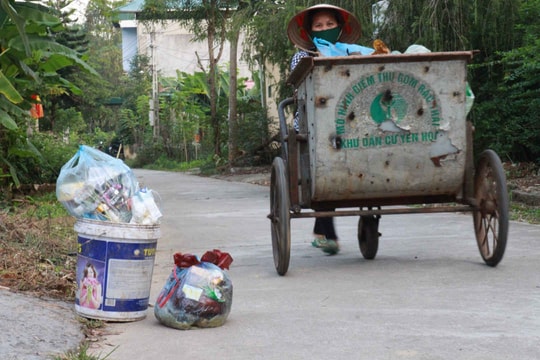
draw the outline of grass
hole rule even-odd
[[[69,352],[63,355],[52,358],[55,360],[103,360],[108,359],[111,354],[115,351],[117,347],[116,347],[110,352],[104,355],[94,355],[88,354],[89,347],[88,343],[83,343],[77,350]]]
[[[509,211],[510,213],[510,220],[529,223],[530,224],[540,224],[540,207],[536,206],[537,207],[518,203],[511,203]]]
[[[117,347],[113,348],[110,352],[104,355],[102,354],[96,355],[88,354],[89,346],[90,342],[98,341],[102,334],[101,333],[102,329],[105,328],[105,324],[103,321],[90,319],[80,318],[81,324],[82,322],[86,339],[77,349],[70,351],[60,356],[54,357],[54,360],[103,360],[108,359],[111,354],[117,349]]]
[[[215,163],[207,159],[203,159],[186,162],[181,162],[173,160],[167,159],[166,157],[162,156],[152,163],[144,166],[145,169],[154,170],[158,170],[180,172],[186,172],[194,169],[198,169],[202,173],[213,173],[216,171],[216,167]]]
[[[4,209],[0,213],[0,285],[19,291],[27,292],[55,299],[68,300],[73,300],[75,295],[76,237],[73,227],[75,221],[55,198],[55,194],[48,193],[34,198],[28,197],[17,199],[9,210]]]

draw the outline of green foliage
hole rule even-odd
[[[206,159],[201,159],[190,161],[178,161],[172,160],[166,156],[162,155],[151,164],[148,164],[144,166],[145,169],[160,170],[174,171],[183,172],[206,166],[209,161]]]
[[[0,186],[4,191],[20,185],[22,177],[39,178],[39,175],[31,175],[42,162],[41,155],[27,138],[27,134],[33,126],[28,112],[33,101],[30,95],[50,92],[65,93],[79,91],[76,86],[61,76],[60,71],[68,67],[77,67],[91,74],[96,74],[94,70],[78,57],[78,53],[56,42],[54,38],[55,33],[62,31],[63,27],[59,18],[49,13],[48,8],[33,2],[17,2],[9,0],[2,0],[0,4],[3,10],[0,14],[0,76],[0,160],[1,172]]]
[[[100,75],[91,74],[73,66],[63,69],[59,72],[73,84],[77,86],[78,91],[67,94],[63,92],[49,91],[46,96],[42,96],[45,110],[45,117],[40,122],[40,131],[53,131],[61,135],[68,127],[71,133],[86,132],[91,133],[97,128],[107,131],[113,131],[117,130],[119,115],[119,110],[118,106],[111,105],[111,98],[123,98],[125,88],[120,42],[120,31],[112,26],[113,5],[108,2],[100,1],[92,1],[88,6],[86,15],[87,20],[84,26],[72,23],[60,10],[65,1],[54,2],[52,11],[59,14],[65,24],[63,31],[55,33],[55,40],[74,50],[83,52],[78,54]],[[61,110],[71,108],[74,116],[71,122]],[[78,113],[87,127],[80,126]]]
[[[540,11],[540,0],[523,2],[520,9],[515,33],[520,35],[520,46],[493,54],[492,58],[497,61],[487,61],[483,64],[473,67],[474,74],[478,74],[483,82],[475,81],[479,88],[477,105],[473,106],[472,118],[476,127],[475,142],[476,147],[493,148],[504,159],[517,162],[526,161],[540,162],[540,124],[536,119],[536,115],[540,110],[540,62],[537,57],[540,50],[540,42],[538,38],[540,31],[537,21]]]
[[[63,109],[61,108],[57,110],[56,115],[56,119],[52,127],[53,132],[56,134],[78,133],[82,133],[86,128],[86,123],[85,123],[81,112],[75,108],[71,107]]]
[[[160,100],[160,136],[156,138],[146,131],[141,142],[141,133],[137,134],[128,130],[144,126],[138,119],[147,123],[148,103],[148,96],[142,96],[137,100],[137,110],[122,110],[121,122],[126,130],[122,135],[123,141],[129,141],[126,139],[137,137],[137,158],[133,162],[133,166],[144,166],[155,163],[163,155],[173,162],[188,162],[209,156],[213,153],[213,139],[207,135],[211,126],[209,119],[210,107],[209,90],[206,73],[198,72],[191,74],[178,72],[176,78],[160,78],[160,86],[162,90]],[[242,85],[246,79],[240,79],[237,93],[240,134],[239,145],[242,151],[250,156],[267,141],[268,127],[266,112],[261,108],[260,99],[260,90],[258,85],[249,91]],[[220,121],[220,130],[223,135],[220,145],[223,153],[227,153],[228,125],[226,120],[228,99],[230,95],[229,88],[229,73],[220,69],[218,73],[218,113]],[[256,84],[259,84],[258,78],[255,73]]]
[[[497,0],[477,0],[473,1],[461,0],[438,1],[424,0],[413,1],[403,0],[391,0],[385,15],[386,19],[380,27],[379,37],[389,44],[392,49],[403,51],[412,44],[421,44],[434,51],[455,51],[473,49],[480,49],[482,57],[488,56],[494,52],[511,48],[517,38],[513,28],[516,18],[519,1]]]
[[[128,163],[130,167],[137,168],[143,168],[148,165],[154,163],[165,152],[163,144],[160,137],[154,139],[152,134],[146,134],[143,143],[138,146],[137,151],[137,155],[134,159],[130,159]]]
[[[215,67],[215,76],[208,72],[186,74],[179,72],[175,79],[160,78],[160,126],[157,137],[149,125],[149,102],[151,90],[151,66],[147,56],[136,56],[129,73],[123,74],[119,33],[110,26],[115,13],[108,2],[99,0],[92,3],[87,12],[88,20],[84,27],[67,27],[66,17],[56,8],[38,16],[40,7],[25,7],[23,12],[29,19],[13,16],[13,20],[2,22],[1,44],[10,44],[9,50],[0,54],[0,160],[3,164],[0,179],[11,179],[11,184],[52,178],[65,157],[55,156],[54,145],[64,152],[60,137],[72,143],[107,147],[113,140],[128,146],[138,157],[132,164],[139,166],[160,162],[188,162],[216,155],[214,163],[227,162],[230,141],[235,135],[241,163],[250,165],[270,161],[273,155],[267,146],[270,136],[267,115],[260,98],[260,89],[269,87],[253,73],[257,86],[249,91],[242,86],[244,79],[238,79],[236,131],[229,132],[230,73],[226,70]],[[390,2],[385,25],[379,28],[376,36],[383,39],[392,49],[403,50],[410,44],[420,43],[435,51],[480,49],[469,69],[469,81],[477,99],[469,116],[476,128],[474,143],[476,153],[486,148],[493,148],[505,159],[516,161],[536,161],[540,158],[539,123],[534,120],[539,109],[540,65],[537,59],[540,30],[537,19],[540,14],[539,0],[528,1],[478,0],[471,2],[456,0],[440,2],[395,0]],[[216,29],[247,29],[245,58],[253,65],[273,63],[280,67],[282,85],[288,74],[290,58],[295,50],[287,38],[285,29],[290,18],[301,9],[320,2],[313,0],[282,1],[223,2],[224,7],[237,8],[239,16],[229,18],[241,23],[214,22]],[[39,137],[34,148],[27,143],[28,118],[26,114],[30,104],[28,94],[40,93],[47,115],[40,122],[40,131],[49,130],[55,135],[47,147]],[[363,35],[358,43],[370,46],[375,27],[371,22],[371,1],[330,1],[326,2],[344,7],[354,13],[362,24]],[[190,11],[167,12],[167,16],[199,27],[199,36],[208,36],[208,23],[200,22],[193,24],[193,19],[206,18],[208,7],[222,2],[211,1],[189,2],[185,4]],[[148,20],[174,2],[146,1]],[[89,63],[101,76],[97,77],[81,63],[82,56],[68,47],[84,51]],[[27,24],[26,42],[6,42],[5,39],[20,39],[18,29]],[[106,105],[112,96],[124,99],[120,108]],[[292,93],[292,89],[282,86],[276,102]],[[49,24],[49,37],[38,37],[45,23]],[[50,53],[50,48],[68,54],[59,58]],[[26,48],[31,52],[15,61],[14,54],[22,55]],[[55,45],[44,50],[45,41],[52,41]],[[38,154],[44,147],[52,156]],[[216,31],[215,45],[223,34]],[[45,173],[39,176],[29,175],[38,170]],[[227,10],[220,15],[233,14]]]
[[[135,115],[131,109],[123,109],[120,113],[118,128],[118,137],[120,142],[125,145],[134,144],[136,143],[136,135],[134,130],[137,128],[137,121],[138,119]]]
[[[85,142],[87,145],[95,147],[105,152],[106,152],[109,145],[115,137],[115,133],[108,131],[102,131],[99,127],[94,130],[93,134],[87,135],[86,138],[87,139]]]
[[[179,161],[171,159],[164,155],[161,155],[151,163],[140,166],[145,169],[154,170],[158,170],[180,172],[187,172],[191,171],[205,175],[209,175],[217,173],[217,167],[224,165],[216,160],[215,156],[209,156],[190,161]]]
[[[33,206],[33,211],[26,214],[26,216],[39,219],[58,218],[69,216],[68,212],[62,204],[57,200],[55,192],[49,192],[44,194],[36,196],[27,196],[26,199],[29,204]]]
[[[253,74],[255,85],[252,89],[248,89],[243,85],[239,87],[238,105],[237,109],[238,113],[238,128],[237,130],[239,135],[237,140],[240,153],[243,154],[237,161],[237,165],[241,164],[248,165],[270,164],[274,157],[268,145],[270,137],[270,122],[268,118],[267,110],[261,106],[260,97],[260,87],[261,83],[258,74]],[[244,83],[241,78],[240,83]]]
[[[109,129],[114,128],[117,136],[116,140],[124,146],[129,145],[134,153],[138,153],[141,148],[145,146],[145,141],[146,137],[152,130],[149,123],[149,104],[151,89],[150,68],[147,56],[136,56],[132,62],[130,70],[127,74],[123,75],[118,79],[119,85],[115,87],[116,95],[123,99],[122,105],[118,108],[113,110],[109,119],[115,121],[110,121]]]
[[[160,108],[161,112],[160,131],[165,149],[166,153],[170,158],[185,161],[189,161],[195,158],[195,146],[200,146],[194,142],[195,137],[206,122],[208,108],[206,99],[207,95],[205,88],[204,73],[198,73],[190,75],[179,71],[177,79],[162,79],[162,85],[165,91],[162,96]]]
[[[66,144],[60,139],[56,138],[52,135],[40,133],[32,137],[35,156],[20,156],[14,158],[18,165],[18,175],[22,183],[27,184],[40,184],[55,183],[58,175],[63,164],[69,160],[76,151],[76,146]]]
[[[216,0],[188,1],[161,1],[150,0],[145,2],[143,11],[138,15],[139,19],[155,23],[162,22],[167,19],[176,21],[188,27],[193,35],[195,41],[206,39],[208,46],[208,66],[204,71],[208,88],[210,111],[209,115],[210,123],[210,132],[212,137],[215,155],[221,156],[222,144],[223,135],[222,130],[223,113],[218,104],[219,98],[218,90],[219,86],[219,73],[218,64],[223,53],[226,40],[231,38],[231,29],[238,29],[238,27],[231,24],[232,12],[238,8],[238,1]],[[233,94],[233,103],[235,94]]]

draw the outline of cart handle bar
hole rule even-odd
[[[285,145],[285,142],[288,136],[288,131],[285,114],[284,108],[294,103],[294,97],[290,97],[285,99],[280,102],[278,107],[278,111],[280,126],[280,134],[281,148],[282,158],[286,161],[288,158],[287,149]]]

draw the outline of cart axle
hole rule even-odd
[[[363,210],[324,211],[318,211],[299,213],[291,213],[291,218],[301,218],[324,217],[353,216],[391,215],[402,214],[434,213],[457,212],[471,212],[475,210],[475,207],[468,205],[464,205],[460,206],[447,206],[425,207],[417,208],[413,207],[403,208],[379,209]],[[271,214],[267,216],[271,219]]]

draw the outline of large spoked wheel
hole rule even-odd
[[[502,260],[506,247],[509,223],[509,204],[505,173],[498,155],[493,150],[486,150],[480,154],[475,173],[474,182],[474,196],[477,203],[477,207],[473,213],[473,217],[476,237],[480,253],[486,264],[494,267]]]
[[[270,198],[270,214],[274,263],[278,274],[284,276],[288,270],[290,258],[290,204],[288,184],[286,176],[286,167],[283,159],[277,156],[273,162],[271,175]]]
[[[365,259],[371,260],[375,258],[378,250],[379,238],[380,234],[378,230],[380,216],[375,216],[360,216],[358,224],[358,242],[361,253]]]

